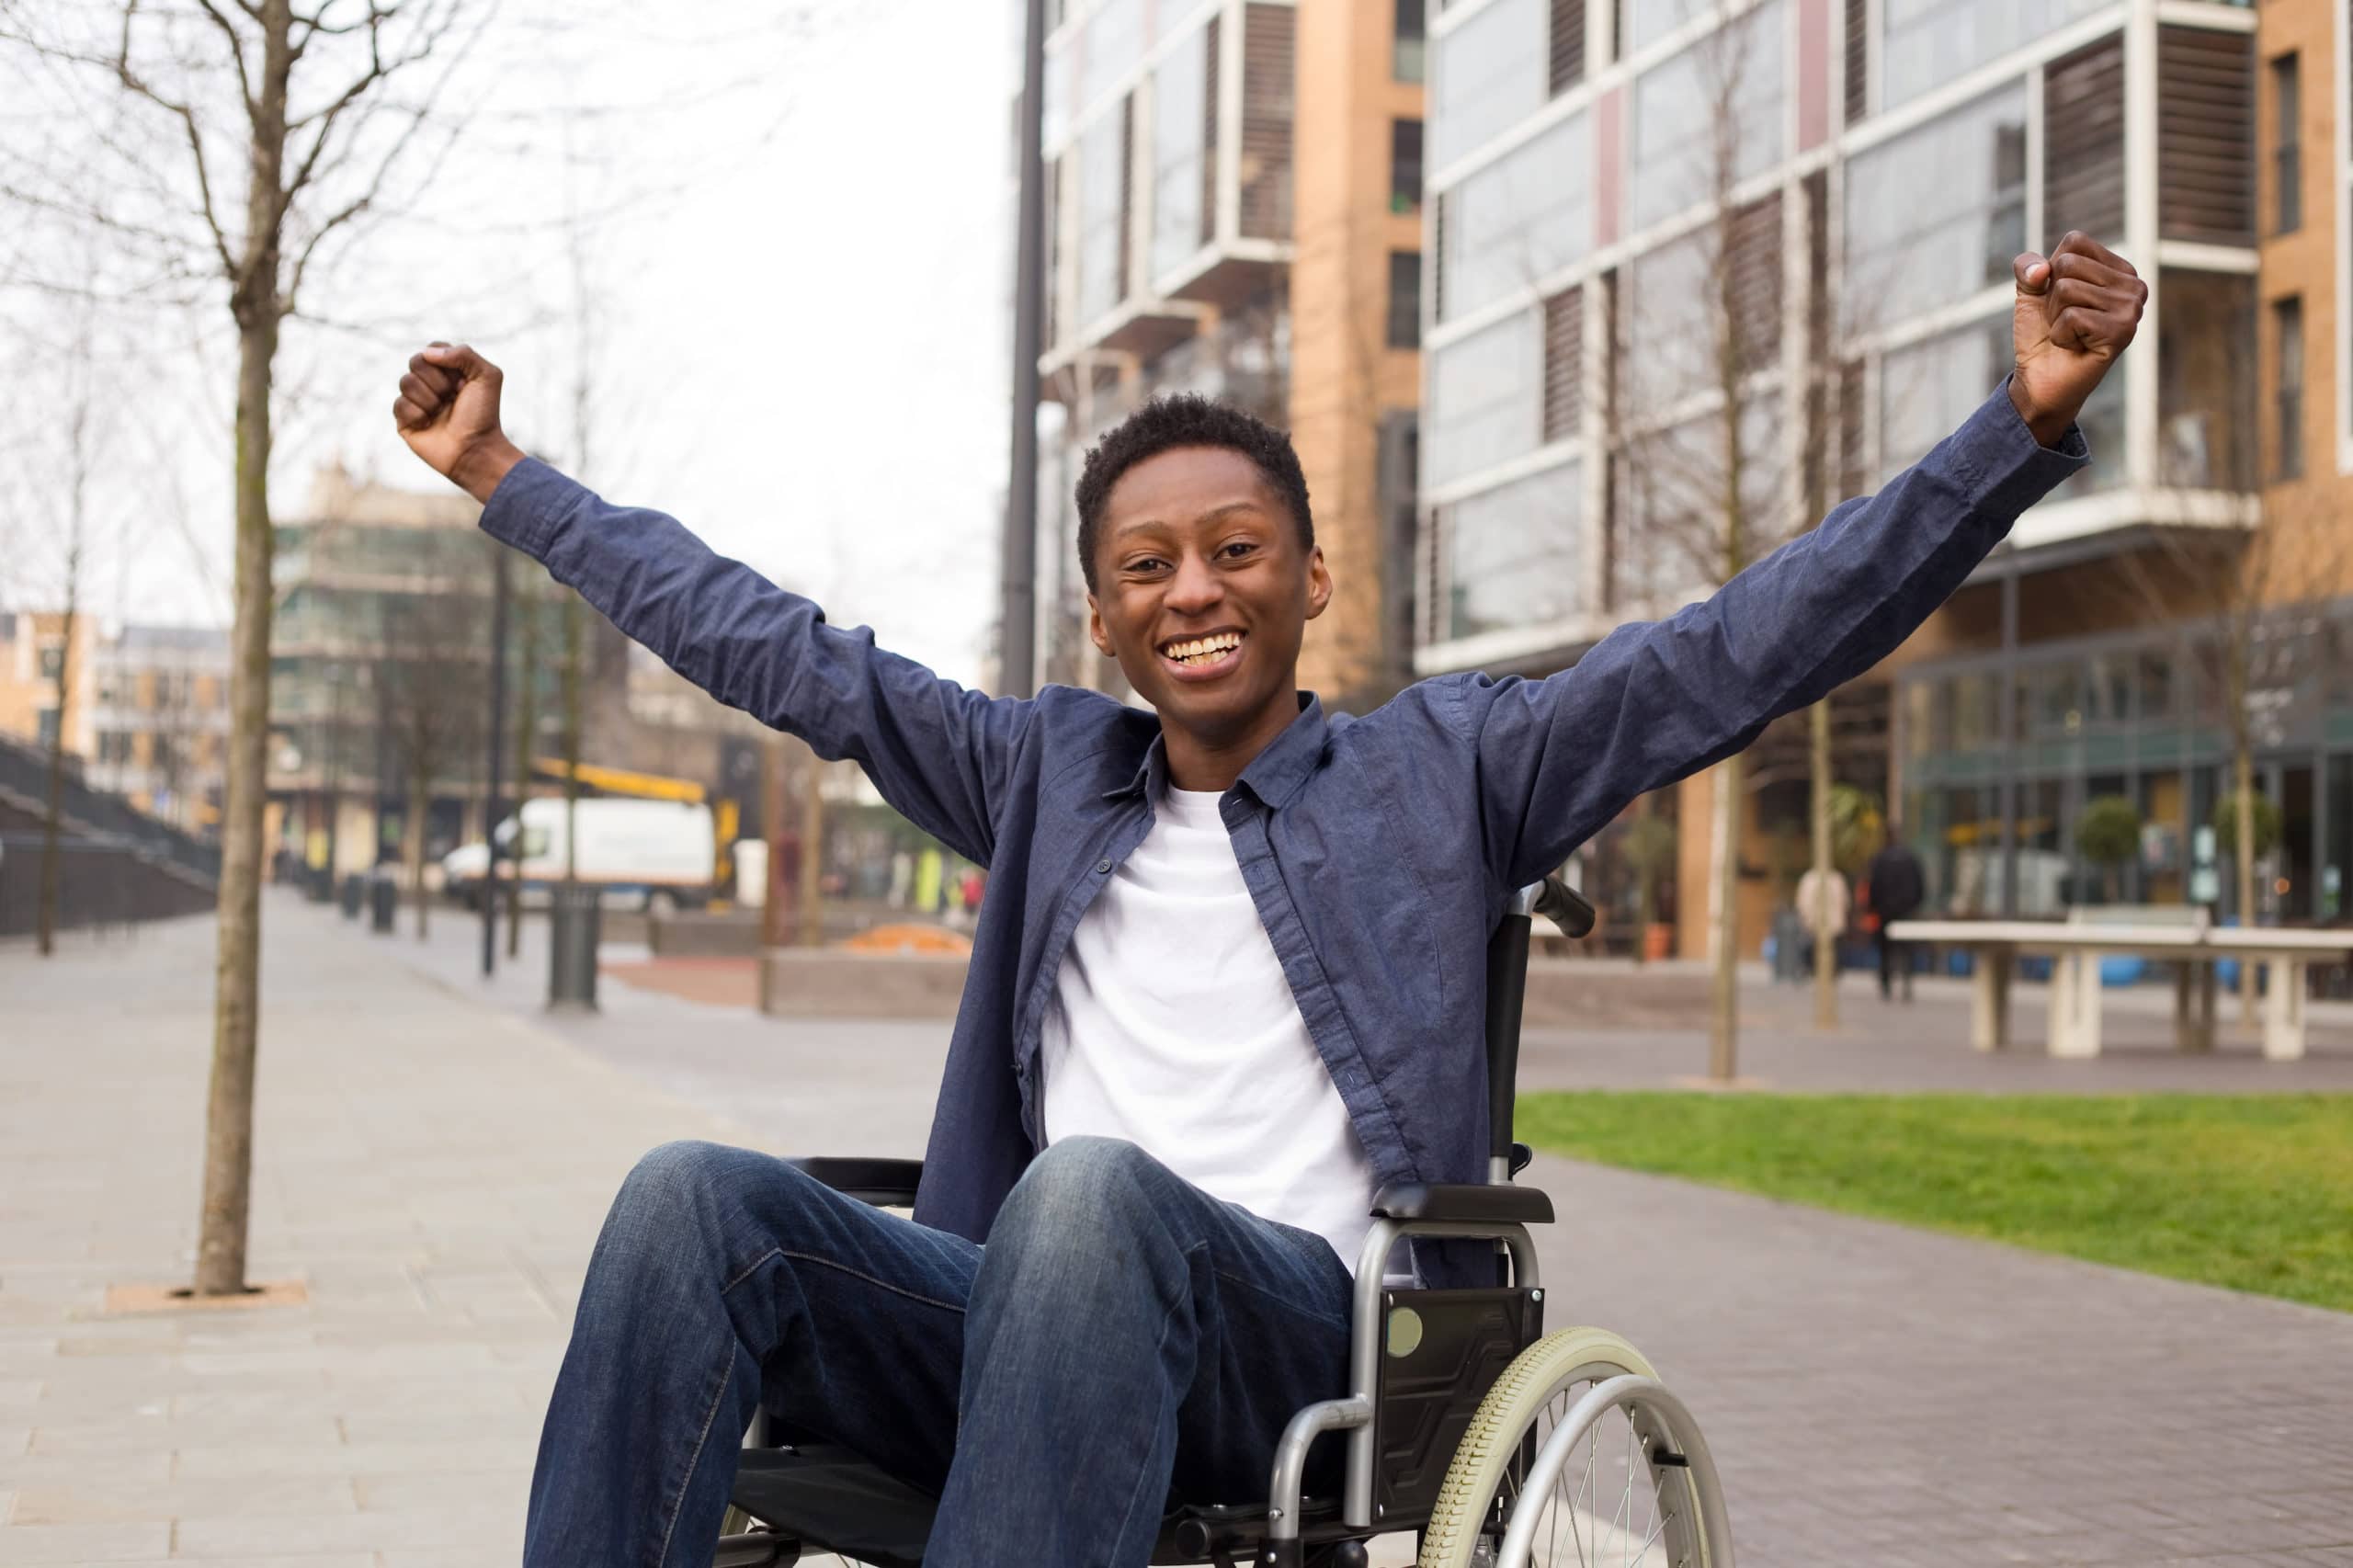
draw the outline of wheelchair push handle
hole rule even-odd
[[[1546,876],[1540,884],[1533,913],[1548,917],[1568,938],[1581,938],[1590,934],[1597,922],[1597,911],[1574,890],[1570,888],[1556,872]]]

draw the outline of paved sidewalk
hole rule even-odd
[[[275,894],[267,905],[252,1278],[306,1281],[308,1305],[129,1317],[102,1310],[109,1283],[185,1283],[192,1259],[210,1030],[213,931],[206,919],[146,929],[129,940],[77,939],[49,964],[21,947],[0,950],[0,1564],[134,1562],[192,1559],[295,1568],[486,1568],[517,1561],[528,1469],[586,1254],[609,1195],[638,1153],[666,1137],[750,1135],[651,1089],[545,1033],[394,968],[321,911]]]
[[[546,1020],[530,962],[483,994],[459,926],[424,945],[370,937],[324,909],[270,904],[256,1276],[306,1279],[311,1304],[233,1314],[109,1317],[100,1308],[107,1283],[182,1278],[192,1239],[211,951],[210,926],[197,921],[41,963],[21,949],[0,951],[0,1565],[212,1559],[278,1568],[472,1568],[512,1563],[539,1415],[588,1245],[608,1194],[637,1153],[667,1136],[717,1136],[781,1150],[919,1150],[945,1031],[935,1024],[774,1021],[609,985],[598,1017]],[[1601,1321],[1630,1334],[1696,1405],[1727,1476],[1744,1564],[2353,1563],[2353,1318],[1550,1158],[1536,1168],[1563,1216],[1542,1239],[1555,1322]]]

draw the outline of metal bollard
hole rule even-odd
[[[366,901],[366,879],[358,873],[347,873],[340,886],[340,908],[345,918],[356,920],[361,913]]]
[[[369,891],[370,900],[371,931],[377,934],[390,934],[394,930],[400,889],[392,878],[380,874],[370,880]]]
[[[551,955],[548,1006],[554,1009],[597,1010],[597,953],[601,934],[600,890],[596,886],[563,882],[551,891],[550,916]]]

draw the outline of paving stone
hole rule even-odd
[[[12,1523],[0,1529],[0,1564],[11,1568],[31,1568],[35,1565],[83,1565],[165,1558],[170,1549],[171,1526],[165,1523],[19,1525]]]

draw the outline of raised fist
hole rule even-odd
[[[505,435],[500,421],[501,370],[469,347],[436,342],[409,360],[393,409],[396,426],[410,449],[431,467],[483,503],[523,455]]]
[[[2126,260],[2079,232],[2069,232],[2048,259],[2030,252],[2015,258],[2013,402],[2040,442],[2050,447],[2062,437],[2110,367],[2134,337],[2148,295],[2148,288]]]

